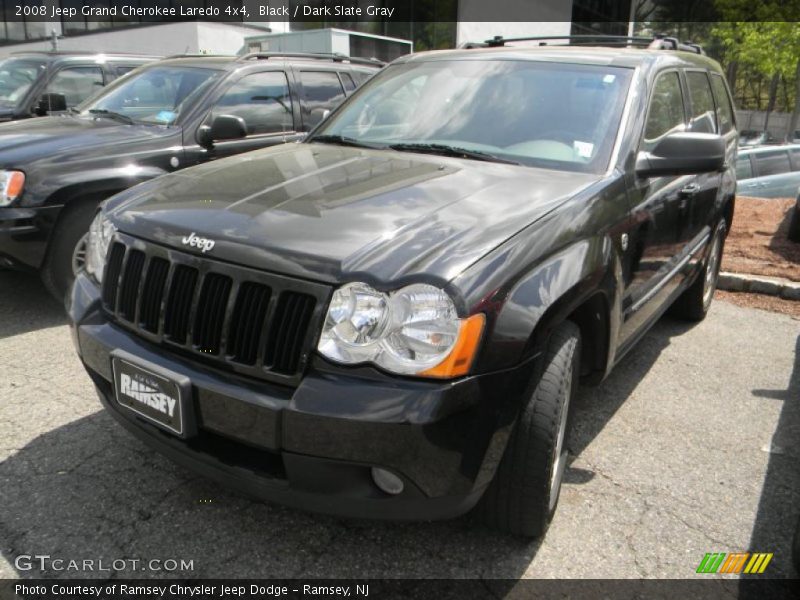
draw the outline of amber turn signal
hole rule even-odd
[[[480,343],[485,323],[485,314],[477,314],[463,320],[458,338],[451,352],[443,362],[418,374],[425,377],[448,378],[462,376],[468,374],[478,350]]]

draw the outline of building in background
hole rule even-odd
[[[499,35],[504,37],[592,33],[627,34],[631,20],[632,2],[641,0],[409,0],[398,10],[405,9],[408,20],[388,19],[369,21],[341,20],[325,20],[310,22],[252,21],[243,16],[220,22],[202,21],[166,22],[153,17],[131,18],[112,16],[103,21],[16,22],[9,20],[20,0],[0,0],[0,56],[19,50],[50,49],[50,39],[55,31],[60,49],[125,52],[140,51],[163,55],[198,52],[232,54],[245,47],[245,39],[264,34],[336,28],[413,42],[414,51],[455,47],[467,42],[481,41]],[[97,7],[121,6],[122,2],[113,0],[92,0],[88,2],[73,0],[39,0],[26,3],[69,8],[90,4]],[[208,0],[125,0],[126,6],[206,6],[214,4]],[[253,19],[266,3],[261,0],[241,0]],[[362,6],[389,4],[384,0],[356,0]],[[289,6],[311,4],[314,0],[284,0]],[[507,21],[497,22],[487,20],[501,14]]]
[[[365,58],[375,58],[387,62],[404,55],[413,52],[413,45],[410,41],[378,35],[333,28],[324,28],[278,33],[267,33],[246,37],[243,52],[291,52],[332,53]]]

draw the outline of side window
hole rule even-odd
[[[786,173],[791,171],[788,152],[785,150],[757,153],[753,155],[756,164],[756,168],[758,176],[765,176]]]
[[[726,134],[732,130],[734,121],[732,104],[725,84],[721,76],[717,74],[711,74],[711,81],[717,108],[717,118],[719,125],[721,134]]]
[[[678,72],[668,72],[659,76],[656,81],[651,99],[645,130],[645,142],[651,142],[671,131],[683,130],[685,122],[683,99]]]
[[[357,87],[353,79],[349,73],[341,72],[339,74],[345,90],[348,94],[353,91]]]
[[[46,91],[48,93],[56,93],[65,95],[67,107],[71,107],[77,105],[103,87],[103,71],[98,67],[87,67],[69,67],[58,71],[48,85]]]
[[[741,180],[748,179],[753,177],[752,165],[749,156],[744,156],[742,157],[738,157],[736,163],[736,177]]]
[[[792,166],[794,171],[800,171],[800,148],[791,148],[789,151],[791,156]]]
[[[326,110],[332,110],[344,97],[344,91],[336,73],[332,71],[300,71],[300,77],[302,88],[302,106],[305,126],[311,128],[321,121]]]
[[[241,117],[246,123],[248,135],[272,134],[294,130],[291,98],[286,75],[282,70],[249,74],[243,77],[229,88],[218,101],[211,115],[211,121],[216,115],[225,114]]]
[[[689,71],[686,74],[692,108],[689,129],[690,131],[702,133],[716,133],[715,107],[712,92],[708,78],[705,72]]]

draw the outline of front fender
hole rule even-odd
[[[32,196],[44,199],[40,204],[50,206],[60,206],[78,198],[93,197],[101,199],[108,197],[128,188],[163,175],[167,171],[153,166],[123,166],[121,167],[110,167],[68,172],[61,174],[40,183],[38,192]]]

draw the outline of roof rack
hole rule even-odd
[[[237,62],[242,62],[250,60],[262,60],[274,58],[302,58],[322,60],[330,60],[334,62],[348,62],[354,64],[359,64],[380,67],[385,66],[384,62],[374,58],[351,57],[340,53],[314,53],[292,52],[257,52],[243,55],[237,58]]]
[[[161,58],[160,56],[150,54],[107,51],[74,51],[62,50],[58,51],[48,50],[21,50],[9,53],[13,56],[28,55],[32,54],[54,56],[93,56],[97,55],[116,56],[143,58]]]
[[[164,60],[183,58],[225,58],[234,59],[238,58],[234,55],[218,54],[186,53],[181,53],[164,57],[163,61]]]
[[[640,47],[650,49],[664,49],[685,51],[700,54],[705,54],[701,46],[690,42],[681,42],[676,38],[667,36],[663,34],[657,34],[653,37],[619,36],[597,34],[593,35],[536,36],[527,37],[505,38],[501,36],[496,36],[481,43],[466,43],[463,48],[490,47],[503,47],[506,43],[523,42],[539,42],[539,46],[548,45],[586,45],[618,47]],[[550,42],[562,42],[553,44]]]

